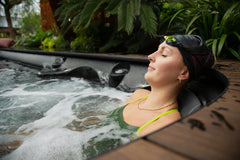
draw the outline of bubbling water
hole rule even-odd
[[[11,159],[38,160],[43,159],[47,160],[58,159],[86,159],[97,155],[131,141],[128,137],[129,131],[125,130],[120,130],[118,125],[110,119],[108,115],[115,109],[121,105],[131,94],[124,92],[112,88],[93,85],[79,78],[59,79],[42,79],[36,76],[36,70],[25,67],[6,61],[0,61],[1,65],[0,72],[0,134],[0,145],[7,145],[15,141],[21,141],[20,145],[12,152],[0,158],[6,160]]]

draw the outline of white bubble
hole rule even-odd
[[[40,79],[35,77],[31,77],[32,81],[28,80],[27,73],[32,75],[32,71],[24,73],[27,76],[23,83],[16,83],[16,81],[9,80],[11,83],[4,88],[4,92],[0,92],[0,141],[1,144],[6,144],[16,140],[24,142],[15,150],[1,159],[28,160],[38,160],[71,159],[75,160],[88,158],[92,155],[85,151],[92,147],[96,154],[100,154],[97,144],[108,139],[114,142],[112,147],[116,147],[120,144],[125,144],[131,140],[124,135],[129,134],[128,131],[120,130],[118,124],[109,121],[108,115],[115,109],[126,101],[130,94],[112,88],[93,85],[84,80],[78,78],[62,79]],[[15,131],[11,134],[7,134],[11,131]],[[6,71],[2,71],[2,75]]]

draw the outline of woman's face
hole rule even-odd
[[[179,81],[179,76],[185,69],[185,72],[187,68],[184,63],[181,54],[177,48],[166,44],[165,41],[161,44],[160,43],[158,50],[148,56],[148,58],[150,62],[147,73],[145,74],[145,78],[148,82],[151,85],[155,84],[160,85],[172,84],[174,81],[175,83]]]

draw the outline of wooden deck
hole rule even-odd
[[[188,159],[231,160],[240,160],[240,61],[225,60],[223,61],[219,60],[215,68],[228,77],[230,84],[226,93],[215,102],[209,106],[205,107],[199,111],[179,122],[177,122],[168,127],[162,129],[158,131],[124,146],[95,158],[97,160],[116,160],[125,159],[129,160],[133,159],[136,160],[147,159],[151,160],[158,159],[170,160],[177,159]]]

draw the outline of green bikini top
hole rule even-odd
[[[178,109],[174,109],[170,110],[158,115],[151,120],[147,122],[140,127],[133,126],[128,124],[123,120],[123,116],[122,114],[124,109],[128,104],[138,101],[147,97],[149,97],[147,96],[149,95],[145,96],[130,102],[123,106],[114,110],[112,114],[111,114],[114,118],[115,119],[118,121],[121,128],[128,129],[134,131],[138,133],[140,133],[143,128],[155,121],[161,117],[165,115],[169,114],[173,112],[178,112]]]

